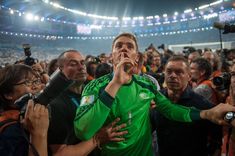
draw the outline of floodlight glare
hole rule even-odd
[[[10,10],[10,14],[14,14],[14,11],[12,10]]]
[[[188,13],[192,12],[192,9],[188,9],[184,11],[184,13]]]
[[[26,15],[26,19],[29,20],[33,20],[33,14],[29,13],[27,14]]]
[[[199,10],[204,9],[209,7],[209,4],[205,4],[207,5],[200,6],[199,9]]]
[[[223,1],[224,0],[219,0],[217,1],[216,1],[212,3],[210,3],[210,6],[216,5],[222,3]]]
[[[39,20],[39,17],[38,16],[34,16],[34,20],[37,21]]]

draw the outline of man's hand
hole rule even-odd
[[[220,125],[229,125],[229,123],[224,120],[224,117],[227,112],[235,112],[235,107],[231,105],[227,104],[224,104],[222,103],[208,110],[202,110],[200,113],[201,118],[204,119],[210,120],[210,121]],[[235,126],[235,122],[234,120],[231,124],[234,126]]]
[[[121,60],[114,68],[114,77],[112,81],[121,85],[126,84],[129,82],[130,82],[131,78],[132,78],[133,72],[132,72],[134,67],[136,66],[136,63],[128,57],[124,57],[124,53],[119,54],[121,55]]]
[[[48,109],[44,106],[40,104],[34,104],[32,100],[29,100],[28,103],[25,115],[24,122],[23,122],[26,127],[32,136],[33,135],[38,136],[43,136],[41,137],[47,136],[47,132],[49,125],[49,120]]]
[[[103,144],[107,143],[111,141],[115,142],[119,142],[124,140],[126,139],[122,136],[128,133],[128,131],[119,131],[123,128],[126,127],[126,124],[122,124],[117,126],[116,125],[120,120],[120,118],[116,118],[118,119],[115,119],[112,123],[107,126],[104,127],[100,129],[98,133],[94,136],[96,141],[97,141],[101,144]]]

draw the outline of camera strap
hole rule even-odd
[[[229,156],[229,149],[230,143],[230,139],[232,132],[232,127],[229,127],[228,132],[226,146],[226,156]]]

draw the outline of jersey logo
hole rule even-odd
[[[88,105],[93,103],[94,101],[94,95],[88,95],[90,96],[86,96],[82,97],[81,104],[80,106]]]
[[[139,97],[143,99],[148,99],[150,97],[145,93],[143,92],[139,94]]]

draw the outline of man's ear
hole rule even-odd
[[[206,71],[205,70],[201,70],[203,71],[200,71],[200,76],[201,76],[205,75]]]
[[[138,63],[139,61],[139,57],[140,57],[139,53],[136,54],[135,62]]]
[[[189,81],[191,81],[192,77],[190,72],[188,73]]]

